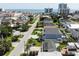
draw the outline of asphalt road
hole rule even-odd
[[[30,27],[28,31],[24,33],[24,36],[19,43],[15,48],[10,54],[10,56],[19,56],[21,52],[22,53],[24,49],[24,41],[27,42],[28,40],[29,38],[30,40],[31,34],[35,28],[37,23],[39,20],[37,19],[34,24],[33,24],[31,28]]]

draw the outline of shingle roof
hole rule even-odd
[[[50,27],[52,28],[45,28],[44,32],[46,33],[44,34],[60,34],[60,31],[59,33],[58,28],[54,28]]]
[[[59,34],[45,34],[43,37],[43,39],[50,39],[55,40],[61,38],[61,35]]]
[[[48,50],[49,52],[56,51],[56,47],[53,41],[49,40],[45,40],[43,44],[43,50]]]
[[[44,33],[44,37],[43,35],[42,39],[49,39],[56,40],[62,38],[62,34],[58,31],[58,28],[45,28]]]

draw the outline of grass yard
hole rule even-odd
[[[41,36],[42,34],[42,29],[35,29],[32,33],[32,35],[36,35]],[[39,30],[40,33],[38,33]]]
[[[30,25],[31,24],[35,23],[36,19],[32,19],[34,20],[30,21]]]
[[[6,52],[4,56],[8,56],[14,48],[13,46],[11,49],[11,50]]]
[[[30,38],[32,39],[29,39],[26,45],[30,44],[29,45],[35,44],[33,45],[35,46],[41,46],[43,44],[36,39]]]
[[[67,46],[66,44],[60,44],[57,48],[58,51],[61,51],[61,49]]]

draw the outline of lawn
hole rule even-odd
[[[6,52],[4,56],[8,56],[11,52],[12,50],[13,52],[14,47],[12,47],[11,50]]]
[[[34,20],[30,21],[30,25],[31,24],[35,23],[36,19],[32,19]]]
[[[20,34],[18,38],[21,38],[25,35]]]
[[[10,40],[13,42],[14,42],[19,41],[17,42],[21,41],[19,39],[23,37],[25,35],[20,34],[19,36],[12,36],[14,35],[6,36],[8,37],[5,39]],[[14,40],[15,40],[16,41],[14,41]]]
[[[37,24],[36,28],[43,27],[43,25],[44,27],[43,22],[39,21]]]
[[[62,30],[59,30],[67,37],[67,41],[70,42],[75,42],[76,40],[72,37],[70,32],[67,30],[62,28]]]
[[[68,36],[67,41],[70,42],[75,42],[76,40],[71,36],[72,34],[66,29],[63,30],[65,35]]]
[[[67,39],[69,43],[70,42],[76,42],[76,38],[75,40],[71,35],[72,34],[67,34],[69,38]]]
[[[34,46],[41,46],[43,44],[37,40],[39,39],[36,39],[30,38],[27,43],[26,45],[30,45],[34,44]]]
[[[6,40],[7,39],[8,40],[12,40],[12,34],[11,36],[7,36]]]
[[[41,36],[42,34],[42,29],[35,29],[32,33],[32,35],[36,35]],[[40,33],[38,33],[39,30]]]
[[[65,31],[66,33],[70,33],[66,28]]]
[[[63,43],[61,44],[60,42],[60,44],[57,48],[58,51],[62,51],[60,50],[68,45]]]

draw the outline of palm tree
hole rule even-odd
[[[5,52],[5,47],[3,45],[2,39],[0,42],[0,56],[4,54]]]
[[[11,40],[6,39],[8,40],[4,39],[2,39],[0,42],[0,55],[2,55],[8,51],[10,51],[11,46],[12,48]]]

